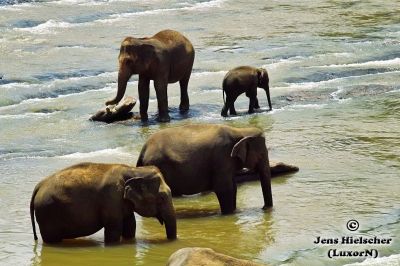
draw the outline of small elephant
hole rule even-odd
[[[44,242],[49,243],[55,243],[63,240],[85,236],[95,233],[104,227],[105,243],[119,242],[121,236],[126,239],[134,238],[136,229],[135,212],[145,217],[157,217],[161,224],[165,223],[167,239],[176,239],[176,218],[170,190],[158,168],[153,166],[136,168],[120,164],[81,163],[64,169],[42,180],[34,189],[31,200],[30,209],[34,237],[36,241],[35,216]]]
[[[126,90],[127,83],[131,76],[135,74],[139,74],[138,86],[140,106],[140,115],[142,121],[147,121],[148,117],[147,113],[149,98],[149,88],[150,80],[153,80],[157,98],[159,115],[157,119],[161,122],[166,122],[170,121],[170,117],[168,113],[168,108],[167,89],[168,83],[174,83],[180,81],[181,99],[179,108],[181,112],[186,112],[189,108],[189,99],[187,90],[195,55],[194,49],[190,41],[184,36],[178,32],[171,30],[163,30],[151,37],[139,38],[128,37],[123,40],[120,49],[119,57],[118,90],[115,98],[106,102],[106,105],[113,105],[118,103],[122,98]]]
[[[225,75],[222,86],[223,86],[223,91],[224,105],[221,112],[222,116],[226,117],[229,109],[230,115],[237,115],[236,111],[234,107],[234,103],[239,95],[245,92],[250,101],[248,113],[254,113],[254,109],[258,109],[260,108],[257,97],[257,87],[262,88],[265,90],[267,97],[270,111],[272,108],[270,97],[269,82],[269,78],[267,70],[260,68],[256,68],[248,66],[241,66],[235,68],[231,70]],[[225,98],[224,94],[226,94],[226,102]]]
[[[201,125],[193,125],[164,129],[150,136],[144,145],[137,162],[137,166],[155,165],[159,168],[171,190],[173,196],[190,195],[212,190],[216,193],[222,214],[233,213],[236,208],[236,196],[237,188],[234,176],[241,169],[246,168],[254,170],[259,174],[264,200],[264,209],[273,206],[271,187],[271,177],[268,154],[263,133],[259,128],[237,128],[224,125],[203,124]]]

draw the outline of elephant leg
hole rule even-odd
[[[155,88],[157,97],[159,114],[158,121],[161,122],[168,122],[170,121],[170,117],[168,113],[168,105],[167,90],[167,86],[168,84],[167,79],[162,78],[164,79],[155,79],[154,84]]]
[[[233,181],[233,200],[232,198],[233,202],[233,209],[236,210],[236,206],[237,190],[237,185],[235,181]]]
[[[150,80],[141,76],[139,76],[138,91],[139,91],[140,111],[141,120],[143,121],[147,121],[148,119],[148,114],[147,114],[149,99],[149,86]]]
[[[255,103],[254,108],[256,109],[260,109],[260,107],[259,102],[257,97],[255,97]]]
[[[218,199],[220,205],[221,213],[224,214],[229,214],[233,213],[236,208],[236,198],[237,188],[233,181],[233,174],[234,173],[230,174],[225,171],[222,171],[213,177],[213,187]]]
[[[226,102],[228,106],[230,115],[237,115],[234,105],[235,100],[236,102],[237,96],[230,96],[228,97],[227,95],[227,100]]]
[[[179,82],[180,84],[181,96],[181,100],[179,108],[181,113],[185,113],[189,110],[189,106],[188,87],[188,83],[191,75],[191,71],[189,71],[189,73],[184,76]]]
[[[122,236],[125,239],[131,239],[135,237],[136,227],[136,222],[134,214],[133,213],[128,216],[124,217],[123,221]]]
[[[223,107],[221,111],[221,116],[226,117],[227,115],[228,110],[228,106],[226,102],[225,102]]]
[[[42,238],[45,243],[49,243],[49,244],[53,243],[57,243],[61,242],[63,238],[60,236],[58,232],[53,232],[49,233],[45,231],[41,232]]]
[[[253,97],[249,97],[250,102],[249,103],[249,108],[248,113],[254,113],[254,109],[255,105],[256,97],[252,96]]]
[[[227,214],[231,214],[234,212],[235,208],[233,200],[232,201],[234,193],[232,189],[227,189],[225,190],[219,190],[214,192],[216,193],[220,206],[221,212],[223,215]]]
[[[108,222],[104,227],[104,233],[105,243],[108,244],[118,242],[120,241],[120,238],[122,234],[123,225],[122,221],[111,221],[113,222]]]

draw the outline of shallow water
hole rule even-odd
[[[400,183],[399,179],[400,167],[400,49],[400,3],[396,1],[237,1],[221,0],[197,1],[134,1],[102,0],[16,1],[0,1],[0,214],[0,265],[164,265],[169,255],[181,247],[194,246],[210,247],[220,252],[272,265],[340,265],[361,261],[365,258],[328,258],[327,253],[330,248],[358,250],[376,248],[381,258],[400,253]],[[66,166],[83,161],[135,164],[142,145],[149,135],[162,128],[186,124],[205,122],[264,128],[271,159],[300,166],[298,173],[273,180],[274,210],[263,213],[260,183],[252,182],[240,186],[238,193],[238,211],[234,215],[220,216],[215,194],[174,199],[178,215],[178,241],[166,242],[163,227],[154,219],[137,217],[138,223],[136,242],[104,248],[102,231],[88,237],[54,246],[44,245],[41,240],[34,244],[29,215],[29,201],[34,186],[40,179]],[[156,108],[155,92],[151,90],[149,126],[133,121],[109,125],[91,122],[87,119],[116,93],[118,45],[125,36],[149,36],[165,28],[175,29],[185,34],[194,44],[196,55],[193,73],[189,84],[191,107],[189,114],[183,118],[178,112],[179,90],[176,84],[169,86],[169,103],[173,120],[168,124],[154,123]],[[267,67],[270,75],[273,112],[245,115],[248,99],[242,95],[236,103],[243,115],[234,118],[222,119],[219,114],[222,106],[221,82],[224,75],[230,68],[242,64]],[[394,238],[391,245],[369,246],[318,245],[313,243],[317,236],[337,238],[348,235],[362,235]],[[361,225],[355,234],[346,230],[346,222],[355,218]],[[137,98],[137,77],[132,77],[126,93]],[[259,90],[260,104],[265,111],[267,103],[264,92]]]

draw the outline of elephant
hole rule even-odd
[[[136,168],[131,166],[120,164],[80,163],[61,170],[39,182],[33,192],[30,204],[31,221],[35,240],[37,239],[35,224],[35,214],[44,243],[56,243],[66,239],[76,238],[93,234],[104,227],[104,238],[106,244],[113,243],[120,241],[121,236],[125,239],[131,239],[135,237],[136,227],[135,212],[144,217],[156,217],[161,224],[165,223],[167,239],[176,239],[176,217],[172,199],[171,192],[158,168],[153,166]]]
[[[184,36],[178,32],[171,30],[163,30],[151,37],[140,38],[126,37],[121,44],[119,56],[118,88],[116,97],[106,102],[106,105],[113,105],[118,103],[122,98],[126,90],[127,83],[131,76],[135,74],[139,75],[138,87],[140,106],[140,115],[142,121],[147,121],[148,117],[147,113],[149,98],[149,88],[150,80],[153,80],[158,103],[158,119],[161,123],[170,121],[170,117],[168,113],[168,108],[167,89],[168,83],[174,83],[179,81],[181,93],[180,104],[179,108],[182,113],[187,112],[189,108],[189,99],[187,90],[195,55],[194,49],[190,41]]]
[[[260,68],[256,68],[249,66],[241,66],[233,69],[228,72],[224,77],[222,86],[223,88],[223,93],[224,105],[221,112],[221,116],[226,117],[229,109],[230,115],[237,115],[236,111],[234,107],[234,103],[239,95],[245,92],[250,101],[249,106],[248,113],[254,113],[254,109],[258,109],[260,108],[257,97],[257,87],[262,88],[265,90],[267,97],[270,112],[272,109],[271,101],[270,99],[269,80],[269,76],[267,70]],[[226,94],[226,102],[225,98],[224,94]]]
[[[163,129],[151,135],[143,146],[137,162],[137,166],[155,165],[159,168],[172,192],[172,196],[190,195],[208,191],[214,191],[218,199],[222,215],[233,213],[236,208],[236,200],[237,186],[234,177],[239,170],[245,168],[255,170],[258,174],[262,189],[264,201],[264,210],[273,206],[271,187],[271,175],[270,171],[268,153],[263,132],[257,128],[237,128],[225,125],[207,124],[192,124],[178,127]]]

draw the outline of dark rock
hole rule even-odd
[[[270,161],[270,164],[271,178],[299,171],[299,169],[297,166],[286,164],[282,162],[274,162]],[[238,172],[236,176],[235,177],[236,182],[238,183],[250,181],[259,180],[259,175],[255,172],[245,168]]]

